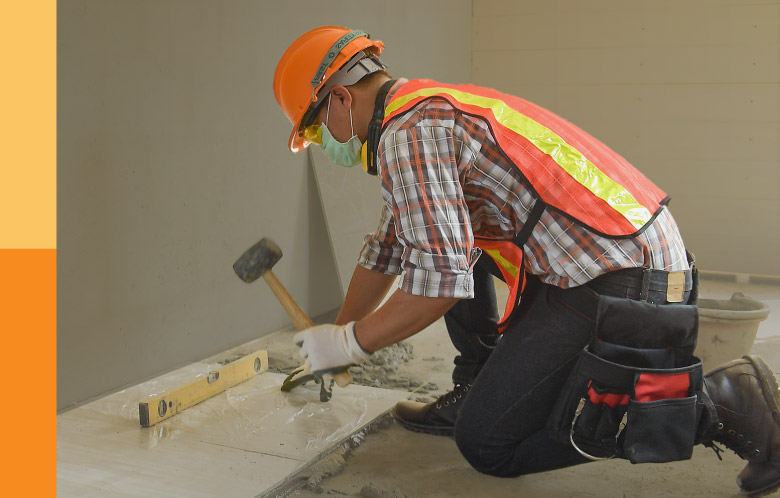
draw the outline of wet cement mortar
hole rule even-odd
[[[409,362],[415,358],[413,344],[403,341],[384,348],[374,353],[369,360],[362,364],[350,368],[354,383],[360,385],[411,392],[409,398],[426,402],[433,399],[440,391],[440,385],[424,380],[415,375],[413,370],[405,369]],[[301,359],[294,347],[282,348],[276,346],[273,350],[269,350],[269,371],[289,374],[301,365]],[[422,358],[423,362],[438,362],[444,359],[437,357]]]
[[[293,476],[290,485],[265,495],[269,497],[302,496],[354,496],[362,498],[410,498],[414,495],[381,479],[354,477],[352,469],[358,469],[354,455],[367,442],[370,447],[389,444],[384,435],[396,425],[391,416],[387,414],[372,422],[322,457]],[[451,387],[448,383],[441,384],[430,380],[431,369],[446,373],[437,377],[448,380],[451,369],[451,359],[435,355],[416,357],[413,344],[405,340],[376,351],[366,363],[349,368],[355,384],[373,387],[405,391],[409,393],[409,399],[425,402],[433,400]],[[300,366],[301,359],[296,348],[287,340],[275,338],[268,347],[269,359],[269,371],[288,374]],[[339,395],[336,389],[334,396]]]
[[[372,422],[325,455],[316,462],[297,473],[292,480],[291,485],[278,492],[265,495],[270,497],[339,495],[344,496],[354,496],[364,498],[409,498],[400,488],[370,481],[364,482],[360,479],[356,479],[344,472],[353,453],[372,433],[385,430],[392,425],[392,419],[388,414]],[[347,485],[348,491],[343,490],[344,484],[335,482],[335,487],[331,485],[330,479],[336,476],[346,477],[350,484]]]

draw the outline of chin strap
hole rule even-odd
[[[377,153],[382,126],[384,120],[385,100],[390,89],[397,80],[391,79],[384,83],[380,88],[376,97],[373,115],[368,127],[366,172],[376,177],[378,173],[376,160]]]

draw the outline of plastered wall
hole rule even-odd
[[[314,176],[304,153],[294,156],[285,149],[290,125],[276,105],[272,91],[273,70],[284,49],[302,32],[322,24],[338,24],[366,30],[387,43],[385,58],[396,75],[446,77],[457,73],[418,71],[439,64],[469,77],[471,0],[367,1],[115,0],[63,0],[58,5],[58,405],[60,410],[255,338],[290,323],[263,280],[247,286],[234,275],[231,264],[247,248],[264,236],[274,238],[285,254],[273,271],[306,311],[314,316],[339,306],[341,294]]]
[[[742,273],[780,275],[780,49],[780,3],[739,0],[553,0],[542,2],[522,0],[474,0],[472,32],[472,82],[493,87],[541,104],[581,126],[632,162],[672,197],[671,207],[690,250],[694,252],[701,269]]]

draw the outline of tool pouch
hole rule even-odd
[[[548,423],[553,438],[574,447],[581,455],[593,460],[621,457],[635,463],[677,461],[691,458],[699,418],[703,409],[701,361],[692,355],[696,342],[698,317],[695,306],[671,304],[660,305],[600,295],[594,339],[580,355],[559,397]]]

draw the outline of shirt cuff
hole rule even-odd
[[[384,246],[377,244],[373,234],[365,235],[364,241],[364,245],[358,258],[358,264],[364,268],[374,271],[378,271],[390,275],[397,275],[401,273],[401,258],[403,250],[402,246]]]
[[[400,289],[410,294],[428,297],[442,297],[466,299],[474,298],[474,291],[473,276],[465,256],[448,255],[435,255],[414,250],[410,250],[408,257],[404,258],[403,269],[403,275],[399,284]]]

